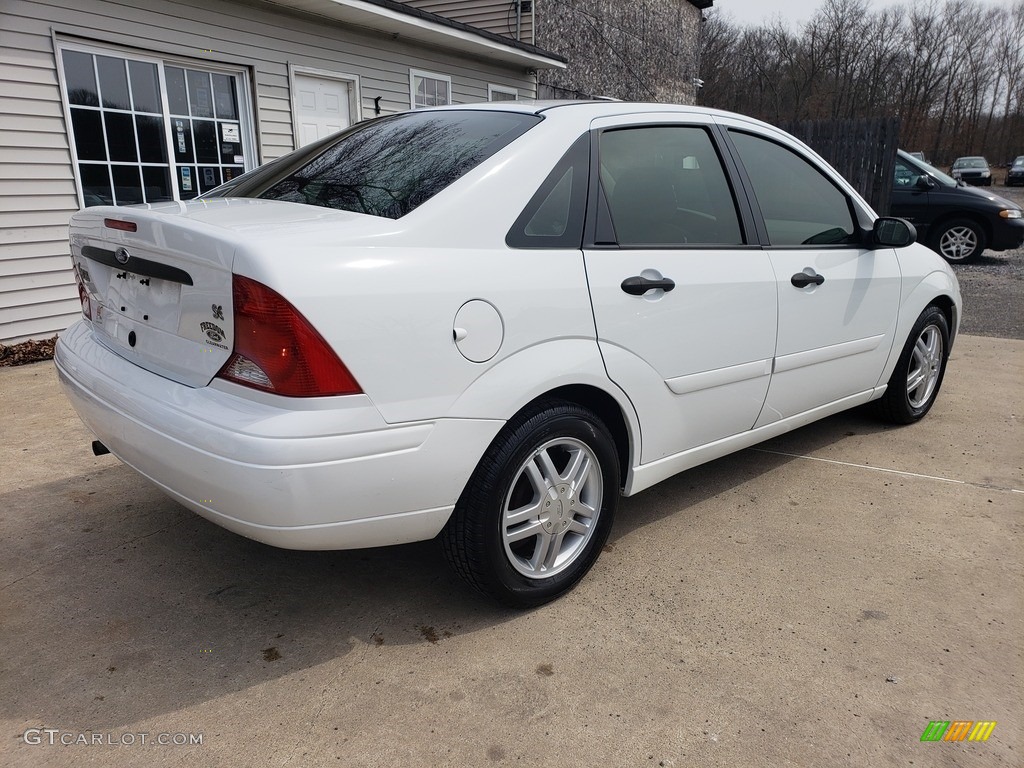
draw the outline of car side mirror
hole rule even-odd
[[[936,186],[935,182],[928,174],[919,176],[915,186],[920,189],[925,190],[931,189]]]
[[[917,241],[917,232],[915,227],[909,222],[904,219],[892,217],[883,217],[875,220],[871,234],[871,245],[875,248],[881,248],[885,247],[900,248],[907,246]]]

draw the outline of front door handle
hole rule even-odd
[[[628,294],[636,296],[641,296],[651,289],[661,289],[666,292],[673,290],[675,286],[675,282],[668,278],[650,279],[639,275],[626,278],[621,284],[621,289]]]
[[[813,283],[820,286],[825,280],[824,276],[819,274],[808,274],[804,272],[798,272],[791,277],[791,284],[798,288],[804,288]]]

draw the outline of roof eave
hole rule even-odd
[[[443,48],[528,69],[564,69],[567,63],[563,57],[528,44],[519,43],[488,32],[389,0],[264,0],[274,5],[370,29],[402,39]]]

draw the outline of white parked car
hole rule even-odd
[[[90,208],[73,215],[69,237],[85,317],[60,337],[55,360],[67,396],[102,445],[184,505],[221,526],[271,545],[301,549],[345,549],[440,538],[453,565],[473,586],[511,605],[536,605],[570,590],[594,563],[609,532],[619,496],[635,494],[681,471],[851,407],[877,400],[882,414],[901,424],[920,419],[934,403],[961,313],[961,295],[951,269],[899,219],[878,219],[850,185],[803,144],[767,124],[710,109],[649,104],[506,102],[420,111],[364,122],[188,203]]]

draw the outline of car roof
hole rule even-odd
[[[530,114],[551,116],[563,114],[586,120],[642,113],[657,113],[727,117],[776,132],[781,131],[778,127],[746,115],[702,106],[667,103],[621,101],[610,99],[594,99],[590,100],[525,100],[455,104],[423,109],[417,111],[453,111],[462,110],[511,111]]]

